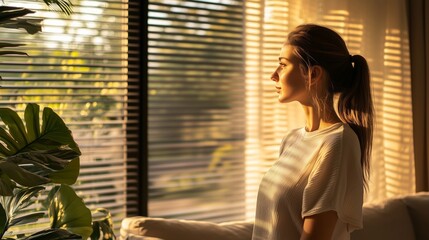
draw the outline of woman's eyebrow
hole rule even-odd
[[[284,59],[288,61],[290,61],[288,58],[284,57],[280,57],[278,58],[280,62],[283,58]]]

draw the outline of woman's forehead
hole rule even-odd
[[[290,45],[285,45],[281,48],[279,56],[279,60],[283,59],[290,60],[288,61],[296,60],[296,57],[294,51],[294,47]]]

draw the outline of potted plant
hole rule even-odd
[[[8,108],[0,108],[0,117],[5,126],[0,128],[0,234],[2,238],[10,227],[31,223],[48,214],[50,221],[50,225],[48,229],[25,236],[12,236],[16,238],[33,239],[86,239],[91,236],[91,239],[99,239],[102,235],[104,239],[113,239],[114,235],[111,229],[111,222],[109,214],[105,210],[97,209],[94,213],[98,215],[104,213],[97,221],[93,221],[91,213],[82,200],[69,185],[74,184],[79,174],[79,162],[80,150],[73,138],[71,132],[60,117],[51,108],[44,108],[41,123],[39,117],[40,106],[36,104],[28,104],[24,113],[24,123],[16,112]],[[22,214],[22,210],[34,203],[37,195],[48,187],[52,188],[46,198],[42,202],[44,211]]]
[[[32,103],[26,106],[23,122],[16,111],[8,108],[0,108],[0,118],[3,123],[0,128],[0,238],[5,239],[85,239],[89,238],[94,239],[115,239],[112,229],[112,223],[109,212],[104,209],[97,209],[91,212],[70,185],[74,184],[79,174],[80,163],[79,158],[81,153],[77,144],[74,140],[71,132],[60,117],[51,108],[43,108],[42,121],[40,121],[40,106]],[[33,13],[30,9],[8,6],[0,6],[0,27],[17,29],[23,27],[30,35],[41,31],[41,19],[26,18],[26,14]],[[48,227],[41,231],[19,234],[9,231],[17,226],[24,226],[36,222],[45,215],[49,217],[50,222]],[[17,54],[27,54],[23,52],[8,49],[24,45],[23,44],[0,42],[0,55]],[[65,13],[71,13],[71,3],[67,0],[43,0],[47,5],[56,4]],[[30,213],[24,209],[33,204],[41,205],[40,211]],[[44,191],[50,191],[47,195],[39,194]]]

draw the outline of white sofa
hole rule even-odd
[[[422,192],[420,193],[387,199],[381,202],[365,204],[363,210],[363,229],[353,232],[350,240],[429,240],[429,192]],[[131,217],[123,219],[120,233],[120,240],[153,240],[157,239],[172,240],[246,240],[251,239],[253,224],[250,222],[231,222],[218,224],[209,222],[158,218],[142,217]]]

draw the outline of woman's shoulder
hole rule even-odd
[[[330,149],[335,148],[340,148],[337,150],[345,151],[350,152],[348,151],[354,152],[360,149],[360,145],[358,137],[354,131],[348,124],[345,123],[340,127],[334,131],[326,135],[323,142],[323,147],[326,148]]]
[[[353,129],[346,123],[337,123],[337,127],[331,131],[330,131],[324,136],[329,139],[352,139],[357,138],[357,136]]]
[[[280,146],[280,152],[282,152],[286,145],[289,145],[294,142],[297,141],[302,138],[303,134],[304,128],[295,128],[293,129],[289,129],[283,136]]]

